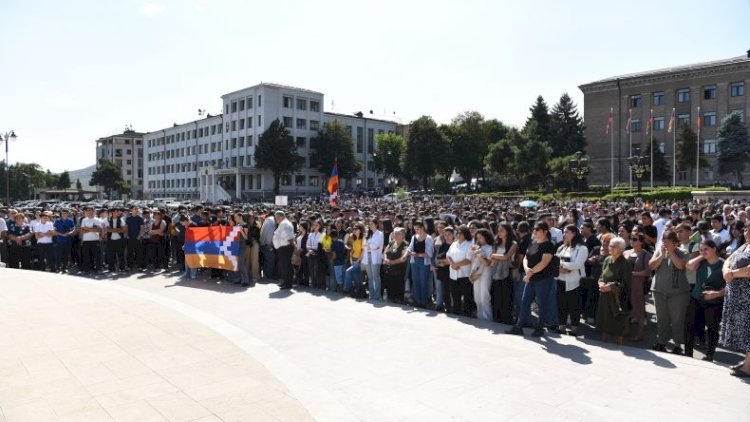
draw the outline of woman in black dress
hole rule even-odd
[[[408,243],[406,243],[404,229],[400,228],[396,228],[393,233],[393,240],[389,242],[384,251],[384,257],[381,268],[382,272],[383,287],[386,290],[389,301],[396,303],[404,303],[404,279],[406,272],[406,263],[408,255]]]

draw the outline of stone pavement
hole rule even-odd
[[[235,420],[404,421],[599,420],[618,421],[661,418],[699,420],[743,421],[750,412],[750,384],[730,376],[725,365],[562,335],[537,340],[499,334],[506,326],[404,307],[362,302],[314,291],[280,291],[271,283],[246,289],[205,279],[185,280],[161,274],[135,274],[112,279],[105,276],[94,279],[0,269],[0,385],[1,421],[56,420]]]

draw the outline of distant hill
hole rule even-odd
[[[71,184],[71,188],[75,188],[77,179],[78,181],[79,179],[82,185],[82,189],[87,190],[95,190],[89,184],[89,182],[93,173],[96,169],[96,165],[95,164],[88,167],[82,169],[69,171],[68,172],[70,176]]]

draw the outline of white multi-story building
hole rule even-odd
[[[137,132],[131,129],[127,129],[121,134],[104,137],[96,140],[96,152],[97,164],[100,159],[104,159],[114,163],[120,167],[123,179],[130,184],[131,189],[130,198],[142,198],[144,190],[143,179],[143,133]],[[99,186],[100,195],[104,190]]]
[[[322,192],[325,175],[310,167],[310,139],[315,137],[326,121],[337,121],[348,127],[354,140],[355,156],[363,162],[363,171],[358,179],[361,188],[371,188],[383,182],[373,170],[372,158],[375,147],[374,136],[379,133],[395,132],[398,124],[391,121],[323,112],[324,94],[314,91],[275,84],[263,83],[255,86],[223,95],[223,114],[147,133],[143,136],[146,167],[144,177],[144,193],[147,198],[168,197],[209,201],[231,200],[237,198],[247,200],[272,200],[273,180],[271,172],[255,168],[254,153],[258,139],[276,118],[288,129],[297,144],[298,154],[306,159],[302,169],[294,174],[284,175],[280,181],[280,194],[291,196],[314,194]],[[363,147],[366,132],[368,148]]]

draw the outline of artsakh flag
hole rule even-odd
[[[650,111],[650,116],[647,121],[646,130],[646,135],[648,135],[651,129],[653,121],[653,110]]]
[[[631,125],[632,119],[632,109],[629,109],[628,112],[628,117],[626,125],[626,133],[629,134],[630,132]]]
[[[609,134],[610,130],[612,130],[613,122],[613,108],[611,108],[610,111],[606,126],[605,133],[605,134]]]
[[[668,133],[671,133],[674,127],[675,119],[675,108],[673,108],[672,112],[668,126]]]
[[[240,226],[210,226],[208,227],[188,227],[186,232],[184,248],[186,264],[191,268],[213,268],[233,271],[237,271],[240,251]]]
[[[338,170],[337,160],[335,160],[332,170],[330,180],[329,178],[327,190],[330,196],[330,202],[329,200],[331,206],[336,206],[338,199],[338,187],[339,183]]]
[[[700,130],[702,127],[702,121],[700,113],[700,107],[698,107],[697,110],[697,114],[696,125],[698,130]]]

